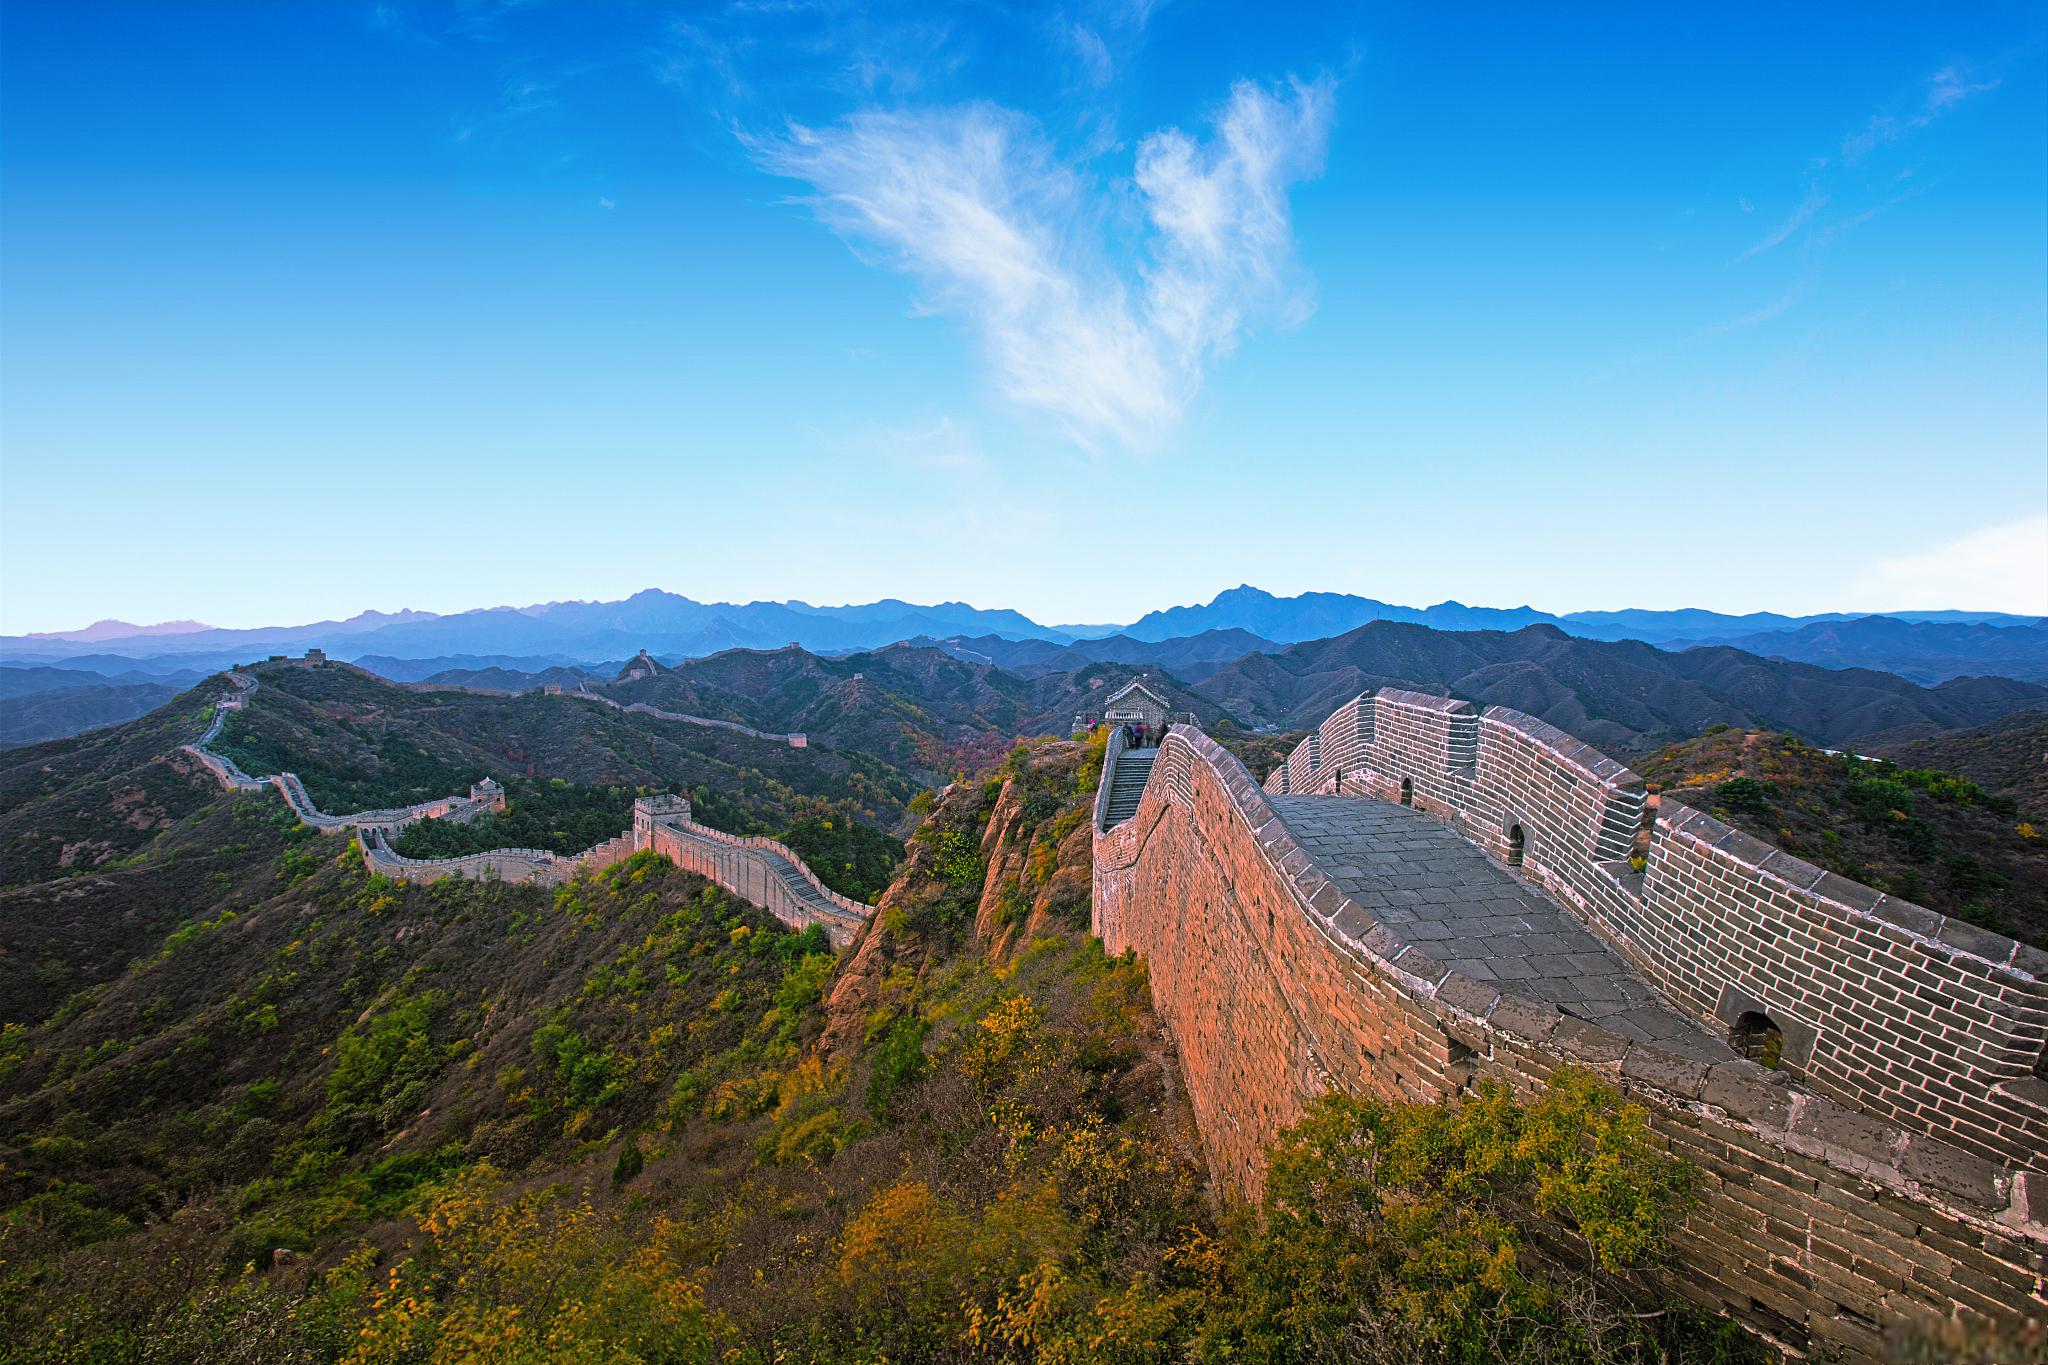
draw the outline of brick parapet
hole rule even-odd
[[[2043,1347],[2041,1273],[2048,1264],[2048,1177],[1850,1108],[1748,1061],[1701,1062],[1613,1032],[1448,968],[1342,893],[1295,841],[1244,767],[1199,731],[1179,726],[1169,735],[1137,815],[1096,840],[1095,927],[1110,951],[1135,950],[1148,960],[1156,1004],[1178,1041],[1206,1153],[1216,1174],[1242,1195],[1260,1189],[1263,1147],[1325,1088],[1414,1100],[1453,1093],[1478,1077],[1493,1076],[1527,1092],[1563,1064],[1591,1067],[1645,1103],[1657,1133],[1705,1172],[1705,1201],[1676,1238],[1687,1272],[1674,1287],[1800,1349],[1828,1346],[1850,1359],[1890,1359],[1912,1342],[1952,1351]],[[1556,732],[1529,737],[1594,779],[1603,798],[1566,807],[1591,813],[1611,790],[1640,790],[1624,767],[1558,743]],[[1447,753],[1453,730],[1396,713],[1408,734]],[[1186,774],[1179,789],[1157,778],[1176,759]],[[1442,792],[1441,778],[1415,773],[1418,791]],[[1322,769],[1337,757],[1325,732]],[[1475,769],[1487,765],[1483,725]]]
[[[1815,1091],[1907,1128],[1945,1138],[1992,1158],[2035,1168],[2048,1167],[2048,1085],[2034,1071],[2048,1053],[2048,954],[1836,876],[1669,799],[1644,828],[1644,782],[1625,766],[1556,728],[1514,710],[1386,688],[1342,706],[1267,779],[1272,791],[1351,793],[1412,801],[1542,888],[1606,938],[1641,974],[1702,1024],[1725,1031],[1753,1011],[1782,1029],[1787,1063]],[[1469,764],[1458,749],[1467,730],[1472,738]]]

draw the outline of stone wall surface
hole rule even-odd
[[[1562,1065],[1590,1066],[1646,1105],[1657,1133],[1704,1172],[1703,1202],[1679,1232],[1673,1289],[1730,1314],[1795,1351],[1831,1350],[1847,1360],[2022,1360],[2048,1351],[2043,1275],[2048,1269],[2048,1182],[2036,1143],[2015,1160],[1967,1134],[1919,1132],[1745,1060],[1705,1061],[1628,1037],[1443,965],[1342,892],[1295,840],[1244,767],[1191,726],[1173,729],[1135,817],[1095,836],[1095,926],[1110,951],[1134,950],[1148,961],[1156,1005],[1178,1042],[1207,1157],[1220,1180],[1247,1197],[1261,1188],[1263,1147],[1327,1088],[1408,1100],[1441,1097],[1488,1076],[1528,1093]],[[1404,777],[1416,805],[1441,816],[1500,858],[1520,824],[1522,870],[1589,922],[1651,899],[1627,864],[1642,787],[1622,766],[1515,712],[1475,714],[1465,704],[1384,692],[1337,713],[1270,780],[1275,790],[1341,790],[1398,799]]]

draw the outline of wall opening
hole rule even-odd
[[[1781,1067],[1784,1041],[1781,1028],[1766,1015],[1755,1011],[1747,1011],[1739,1016],[1731,1029],[1730,1044],[1739,1055],[1758,1062],[1769,1069],[1776,1070]]]
[[[1507,864],[1513,868],[1523,865],[1526,845],[1524,832],[1520,824],[1514,824],[1508,832]]]
[[[2033,1076],[2048,1081],[2048,1047],[2045,1047],[2033,1066]]]
[[[1400,788],[1400,804],[1413,806],[1413,784],[1412,779],[1403,777]]]

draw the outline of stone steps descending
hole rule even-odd
[[[785,858],[767,850],[757,850],[772,872],[799,900],[818,907],[830,909],[831,905],[811,880],[805,876]]]
[[[1136,813],[1158,752],[1157,749],[1127,750],[1120,755],[1112,775],[1112,784],[1106,811],[1106,827],[1113,827],[1129,819]]]

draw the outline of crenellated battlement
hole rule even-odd
[[[1324,1090],[1427,1101],[1492,1077],[1528,1093],[1563,1065],[1594,1069],[1643,1105],[1660,1137],[1703,1171],[1703,1203],[1678,1232],[1671,1290],[1728,1313],[1799,1354],[1825,1349],[1849,1360],[2034,1358],[2048,1343],[2048,1154],[2026,1097],[2028,1054],[2048,1022],[2038,953],[1826,877],[1674,803],[1646,823],[1642,780],[1627,768],[1554,728],[1512,711],[1389,689],[1337,710],[1262,785],[1198,728],[1176,726],[1152,762],[1136,812],[1096,823],[1094,927],[1112,953],[1133,949],[1147,960],[1155,1004],[1175,1037],[1211,1169],[1240,1194],[1261,1188],[1264,1148]],[[1774,1070],[1752,1059],[1751,1014],[1781,1028]]]
[[[1913,1131],[1934,1134],[1995,1159],[2038,1162],[2048,1150],[2048,1082],[2036,1073],[2048,1051],[2048,953],[1839,877],[1667,798],[1647,820],[1643,780],[1625,766],[1544,722],[1512,710],[1388,688],[1353,700],[1304,740],[1264,785],[1276,792],[1347,792],[1409,803],[1437,817],[1570,908],[1700,1024],[1727,1037],[1742,1029],[1774,1031],[1783,1069],[1818,1093]]]

